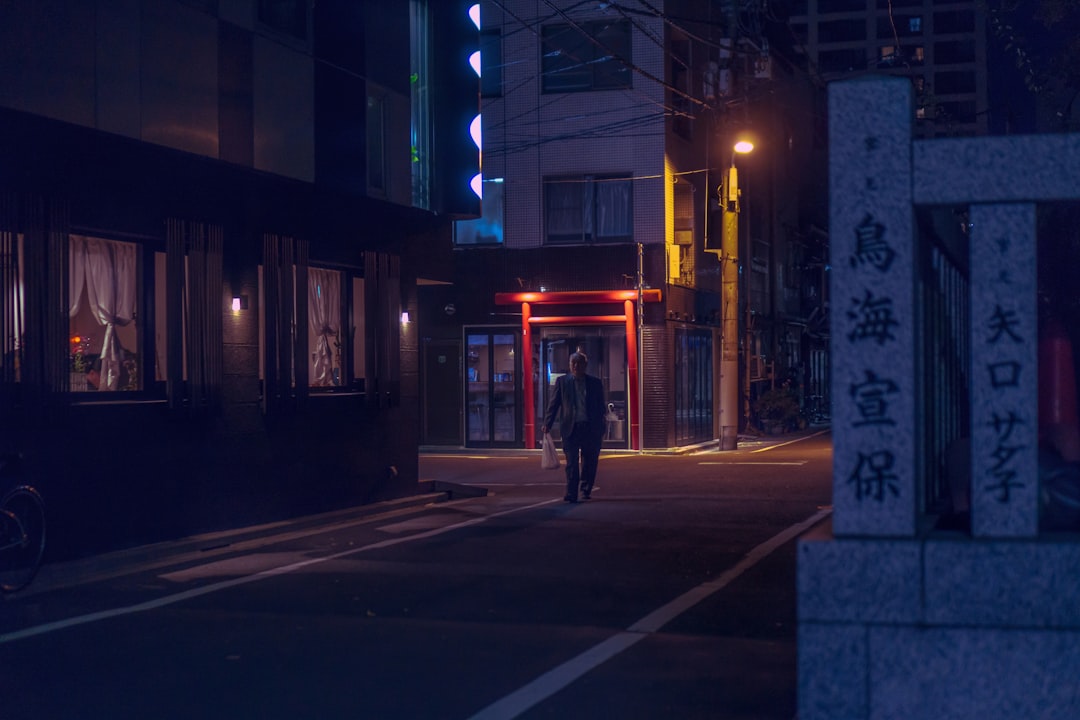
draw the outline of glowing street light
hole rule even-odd
[[[754,147],[753,143],[748,140],[740,140],[734,144],[733,149],[735,153],[742,154],[747,154],[753,151]],[[733,157],[733,163],[734,161],[734,155]]]

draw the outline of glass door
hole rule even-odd
[[[541,334],[540,355],[543,359],[542,377],[538,391],[536,427],[538,432],[543,423],[545,410],[553,395],[555,382],[560,376],[569,372],[569,356],[577,351],[585,353],[588,358],[587,372],[599,378],[604,385],[606,402],[604,448],[627,448],[629,443],[627,404],[627,364],[625,342],[625,331],[622,327],[608,326],[565,328],[556,326],[544,328]],[[560,436],[557,421],[551,432],[556,440]]]
[[[468,410],[466,418],[466,446],[516,446],[521,444],[521,421],[518,402],[520,381],[517,370],[518,338],[517,333],[473,329],[466,332],[466,399]]]

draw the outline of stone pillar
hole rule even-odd
[[[909,80],[878,77],[829,85],[830,202],[832,370],[832,413],[834,432],[833,528],[836,536],[912,537],[917,519],[915,383],[914,300],[915,251],[911,180],[912,93]]]
[[[972,534],[977,537],[1034,537],[1038,531],[1038,509],[1037,434],[1038,430],[1036,268],[1036,225],[1034,204],[973,205],[971,207],[970,269],[971,281],[971,506]]]

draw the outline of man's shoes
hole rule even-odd
[[[583,493],[583,499],[588,500],[592,499],[591,498],[591,492],[587,492]]]
[[[578,501],[576,497],[571,495],[568,495],[564,496],[564,501],[570,503],[577,503]]]

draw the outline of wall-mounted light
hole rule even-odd
[[[241,295],[232,297],[231,309],[235,312],[248,309],[248,297],[245,295]]]
[[[410,321],[410,315],[407,310],[402,312],[400,317],[400,321],[402,325],[407,325]]]

